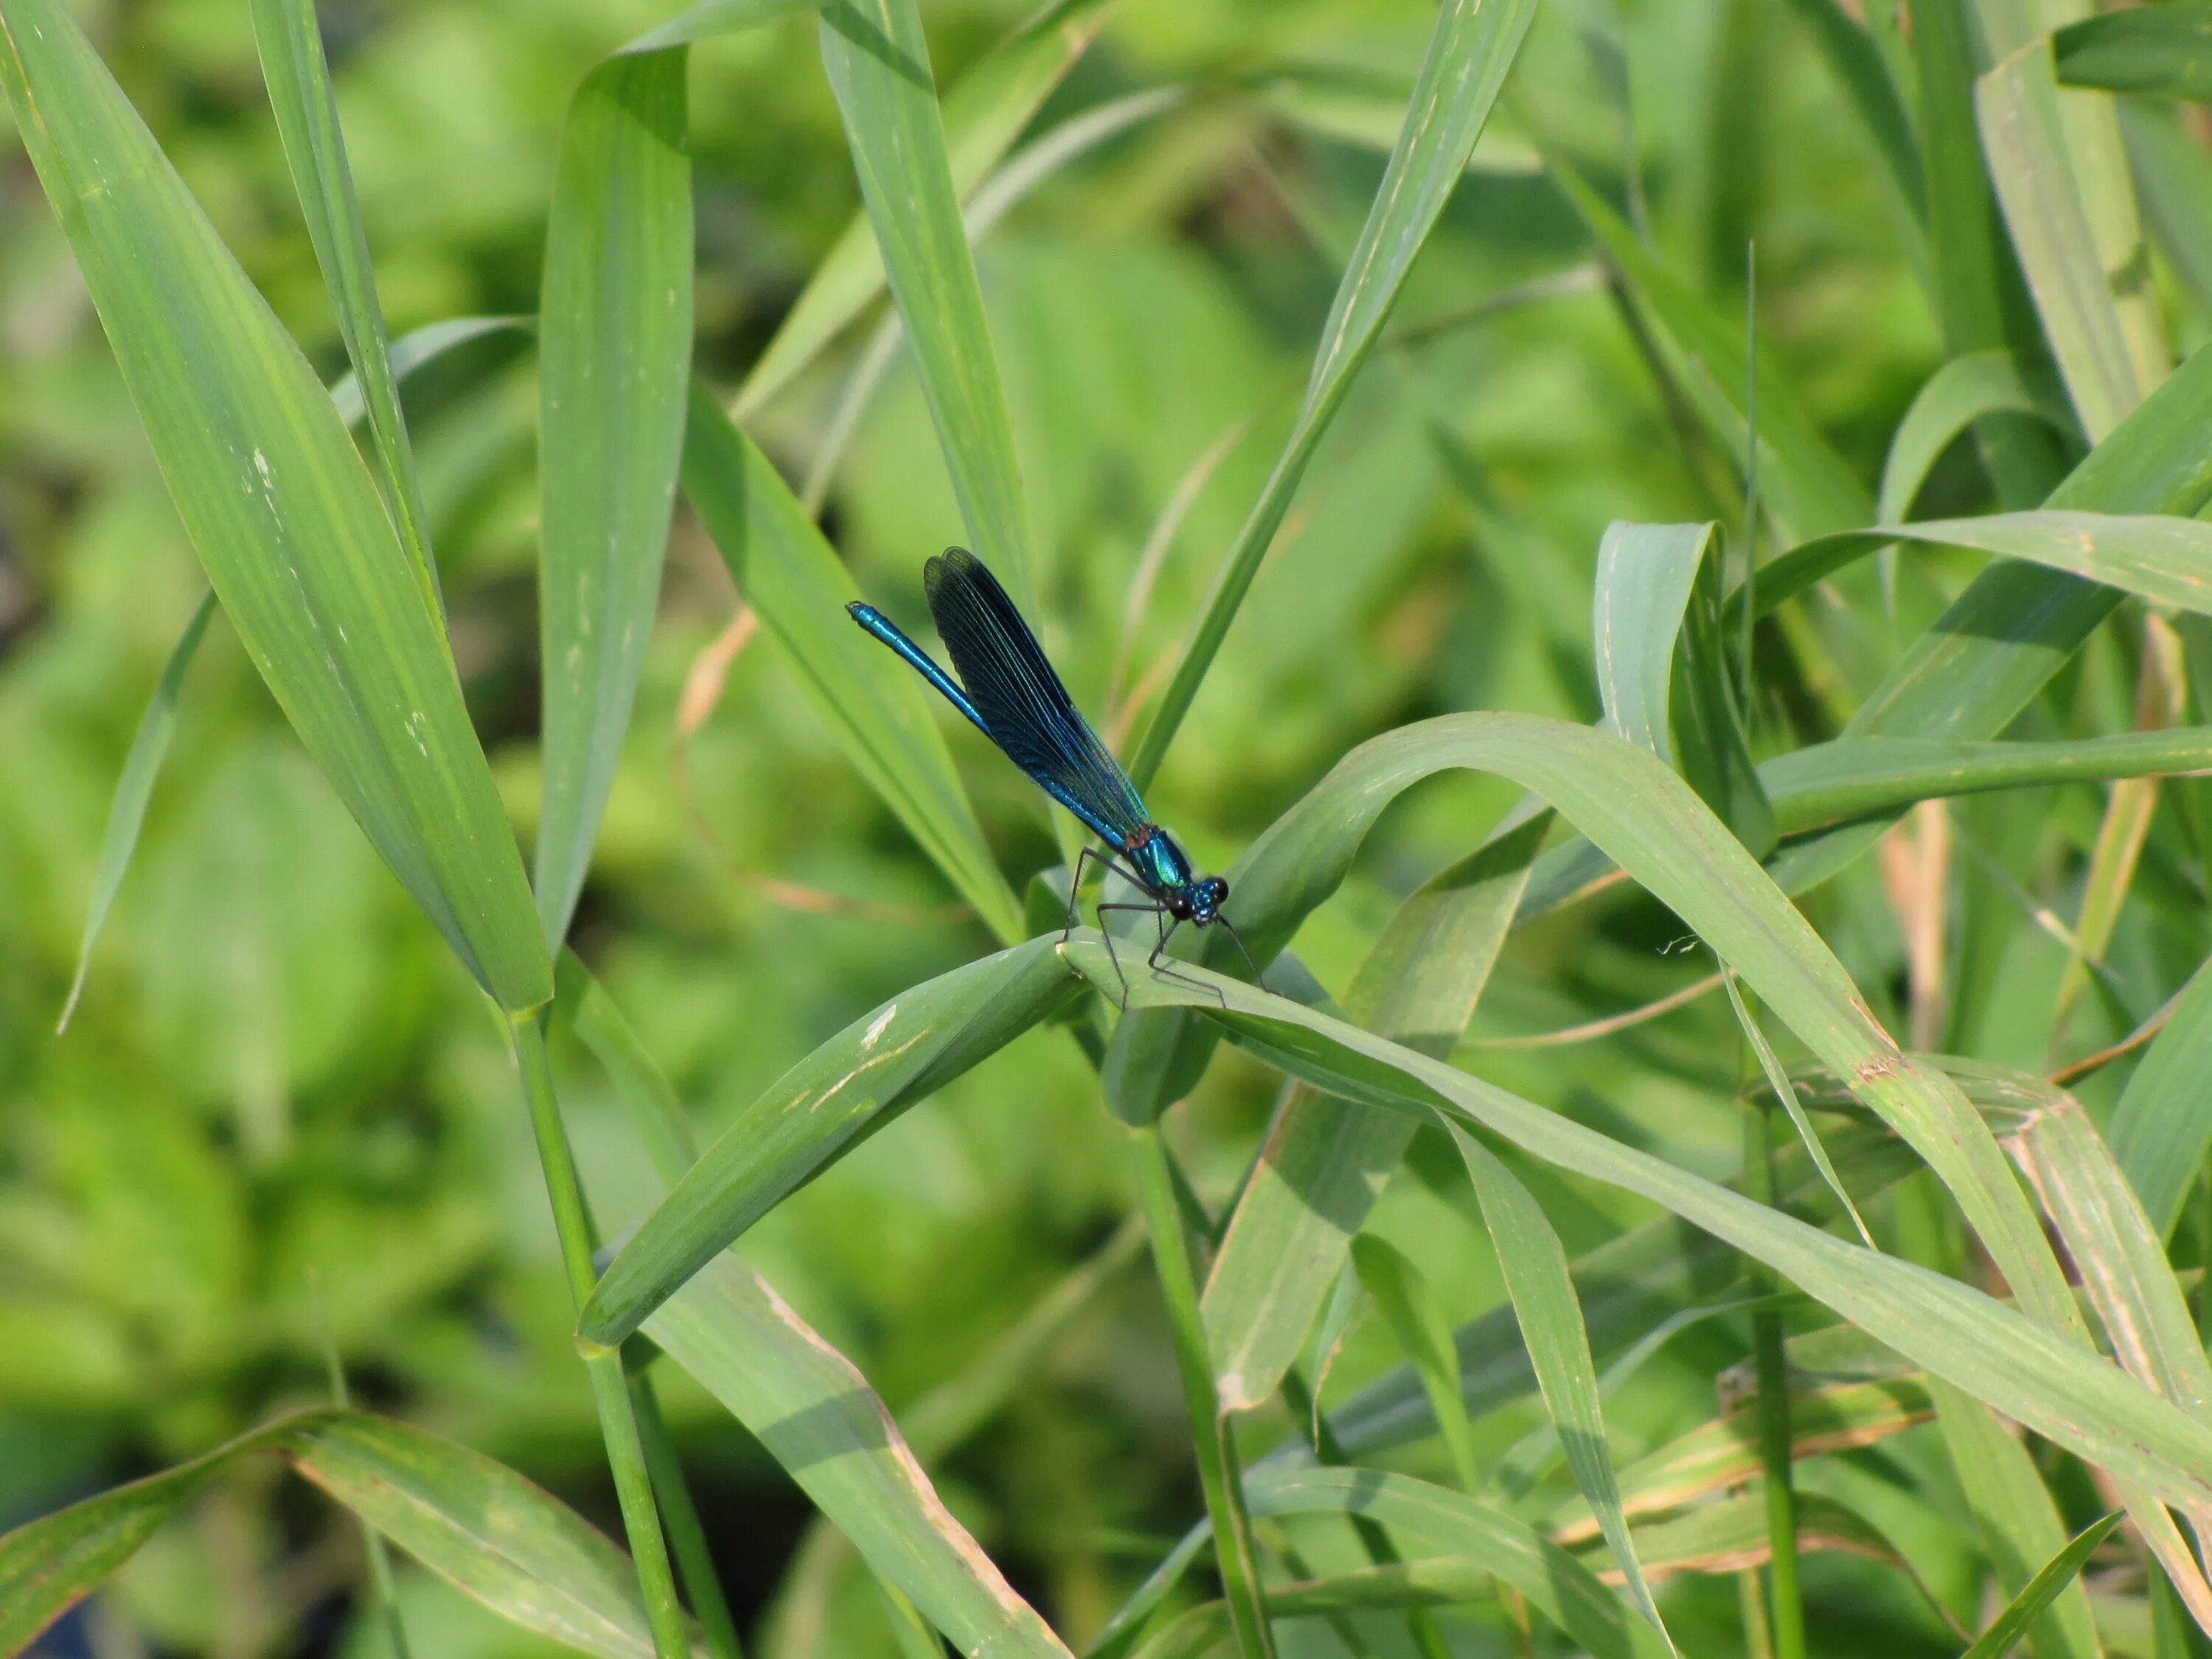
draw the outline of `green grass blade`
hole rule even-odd
[[[2142,212],[2154,236],[2174,265],[2186,293],[2201,310],[2212,307],[2212,160],[2194,141],[2176,111],[2129,100],[2120,109],[2120,122],[2141,198]]]
[[[1626,1577],[1629,1600],[1674,1650],[1674,1643],[1657,1609],[1623,1516],[1620,1489],[1607,1439],[1595,1364],[1564,1249],[1543,1210],[1511,1172],[1480,1142],[1454,1125],[1453,1138],[1471,1179],[1549,1416],[1557,1431],[1577,1488],[1595,1515],[1615,1563]]]
[[[1732,1007],[1768,1083],[1790,1116],[1800,1140],[1863,1242],[1870,1249],[1878,1248],[1844,1184],[1807,1113],[1797,1091],[1730,975],[1723,982]]]
[[[2109,252],[2102,245],[2084,187],[2076,182],[2073,150],[2062,117],[2048,43],[2039,41],[2007,58],[1981,78],[1976,94],[1984,148],[2011,236],[2052,351],[2085,432],[2094,443],[2112,432],[2165,373],[2164,344],[2133,338],[2123,307],[2136,297],[2114,283],[2144,280],[2142,275],[2107,276]],[[2141,253],[2139,227],[2134,243]]]
[[[1673,766],[1671,704],[1674,653],[1701,564],[1716,538],[1714,524],[1650,525],[1614,521],[1601,540],[1594,586],[1593,643],[1600,695],[1607,728]]]
[[[367,1413],[332,1407],[306,1412],[256,1429],[193,1461],[43,1516],[0,1537],[0,1651],[21,1652],[44,1626],[105,1581],[205,1481],[242,1456],[272,1452],[284,1455],[298,1472],[447,1581],[521,1629],[605,1659],[645,1659],[653,1652],[629,1562],[610,1541],[556,1499],[514,1471],[459,1444]]]
[[[2035,417],[2063,436],[2075,429],[2072,410],[2047,358],[2002,348],[1955,356],[1942,366],[1922,387],[1896,428],[1884,464],[1875,515],[1881,523],[1903,522],[1934,465],[1955,438],[1990,414],[2007,410]]]
[[[980,60],[945,93],[942,112],[945,147],[956,189],[964,199],[997,165],[1106,22],[1115,0],[1061,0],[1036,15]],[[866,213],[856,216],[816,270],[752,369],[729,411],[733,421],[745,422],[814,361],[826,346],[882,292],[885,281],[882,257]]]
[[[513,331],[529,333],[534,327],[534,319],[508,315],[480,315],[447,319],[416,329],[390,343],[386,355],[395,381],[404,381],[410,374],[452,351],[492,335]],[[367,402],[358,377],[350,370],[331,386],[331,396],[343,419],[349,427],[359,424],[367,416]]]
[[[1684,380],[1708,429],[1741,468],[1747,453],[1747,390],[1752,367],[1741,325],[1716,316],[1701,296],[1650,250],[1629,225],[1571,167],[1555,156],[1547,158],[1551,176],[1601,247],[1683,359]],[[1759,466],[1763,502],[1777,523],[1795,539],[1855,527],[1870,520],[1873,503],[1852,471],[1817,430],[1769,354],[1761,353],[1757,376]]]
[[[998,572],[1017,599],[1035,605],[1038,579],[1008,412],[949,156],[920,16],[914,0],[836,0],[823,11],[819,33],[823,62],[839,105],[862,193],[963,519],[977,554]]]
[[[744,1424],[852,1541],[876,1571],[906,1594],[964,1653],[1066,1657],[1067,1650],[1008,1583],[939,1499],[881,1401],[852,1364],[814,1333],[738,1257],[726,1255],[714,1261],[647,1322],[647,1333]]]
[[[1257,840],[1229,875],[1240,929],[1256,958],[1265,962],[1301,921],[1335,888],[1376,815],[1402,789],[1441,770],[1467,766],[1498,774],[1538,793],[1701,935],[1815,1054],[1836,1068],[1938,1171],[2027,1306],[2063,1329],[2077,1319],[2043,1234],[1988,1130],[1948,1078],[1904,1055],[1871,1016],[1839,963],[1766,875],[1688,788],[1650,753],[1596,731],[1534,716],[1450,715],[1407,727],[1361,746]],[[1167,1064],[1158,1099],[1176,1097],[1192,1058],[1203,1060],[1203,1044]]]
[[[632,53],[653,52],[697,43],[707,39],[786,20],[818,9],[821,0],[697,0],[685,10],[634,40],[623,50]]]
[[[586,1339],[611,1346],[627,1337],[652,1310],[781,1200],[817,1174],[862,1138],[1036,1024],[1079,988],[1058,957],[1058,939],[1047,935],[914,988],[821,1045],[762,1095],[714,1142],[637,1231],[602,1278],[579,1326]]]
[[[2175,3],[2087,17],[2056,30],[2051,38],[2057,80],[2064,85],[2142,95],[2203,101],[2212,100],[2212,5],[2179,0]]]
[[[2183,993],[2167,1024],[2146,1050],[2113,1109],[2110,1133],[2112,1150],[2158,1237],[2170,1237],[2212,1142],[2212,1116],[2202,1109],[2201,1084],[2212,1060],[2212,976],[2200,972]]]
[[[56,1031],[65,1031],[81,996],[89,969],[93,950],[131,862],[173,728],[183,683],[216,604],[211,590],[198,604],[166,662],[144,711],[118,780],[103,835],[76,969]]]
[[[567,1022],[609,1075],[664,1183],[673,1185],[698,1157],[693,1128],[674,1090],[628,1020],[574,951],[563,945],[556,961],[556,1015]]]
[[[2122,1516],[2117,1511],[2106,1515],[2078,1534],[2034,1576],[1963,1656],[1963,1659],[2006,1659],[2063,1592],[2073,1587],[2094,1551],[2117,1526]]]
[[[548,948],[559,944],[580,891],[627,728],[656,605],[683,443],[692,329],[692,218],[686,94],[686,50],[618,54],[592,69],[570,106],[547,232],[540,313],[541,642],[544,785],[535,855],[535,892]]]
[[[1415,258],[1462,173],[1536,9],[1536,0],[1447,0],[1440,11],[1397,141],[1325,323],[1298,417],[1259,500],[1233,542],[1191,635],[1130,763],[1130,775],[1140,789],[1152,782],[1277,533],[1321,439],[1374,344]]]
[[[1462,1490],[1477,1495],[1482,1485],[1462,1392],[1462,1381],[1451,1330],[1425,1276],[1411,1259],[1380,1237],[1364,1233],[1352,1240],[1351,1257],[1360,1283],[1382,1314],[1426,1394]]]
[[[481,984],[508,1011],[532,1008],[550,995],[551,975],[517,849],[468,718],[441,624],[327,392],[245,276],[58,0],[7,0],[0,5],[0,86],[83,272],[179,514],[233,625],[293,725],[374,845]]]
[[[1003,943],[1023,937],[1021,912],[995,865],[959,781],[928,695],[913,673],[853,624],[843,607],[859,595],[840,562],[774,467],[704,391],[694,388],[685,437],[683,474],[684,490],[767,635],[849,757],[950,882]]]
[[[2058,1511],[2033,1456],[1980,1401],[1943,1381],[1929,1382],[1946,1447],[1981,1532],[1999,1583],[2008,1594],[2016,1595],[2031,1582],[2039,1565],[2064,1549],[2066,1538]],[[2097,1659],[2100,1650],[2087,1594],[2078,1583],[2068,1583],[2034,1620],[2037,1653],[2051,1659]]]
[[[1201,1304],[1224,1410],[1249,1410],[1273,1395],[1339,1274],[1348,1244],[1404,1155],[1413,1127],[1396,1114],[1376,1112],[1302,1088],[1294,1091],[1267,1137],[1251,1178],[1228,1222]],[[1381,933],[1346,994],[1350,1016],[1425,1054],[1446,1055],[1463,1030],[1496,961],[1548,822],[1537,818],[1433,878],[1406,901]]]
[[[1885,198],[1893,203],[1906,260],[1925,285],[1932,283],[1926,235],[1928,214],[1925,166],[1913,125],[1890,64],[1865,23],[1838,0],[1792,0],[1792,8],[1815,38],[1881,163]]]
[[[290,173],[358,386],[364,389],[365,409],[383,472],[383,487],[401,542],[416,567],[433,613],[442,617],[435,563],[430,550],[427,517],[397,389],[397,370],[387,356],[385,322],[345,149],[313,0],[250,0],[255,40]]]
[[[1547,1163],[1644,1197],[1759,1260],[1881,1342],[2070,1451],[2172,1502],[2189,1506],[2212,1498],[2212,1430],[2134,1381],[2072,1334],[1923,1267],[1849,1243],[1481,1080],[1316,1012],[1201,969],[1186,969],[1197,986],[1146,975],[1130,980],[1133,1006],[1192,1007],[1231,1031],[1253,1057],[1330,1091],[1382,1106],[1486,1130]],[[1111,970],[1096,933],[1084,929],[1066,949],[1070,960],[1095,983],[1111,981]]]

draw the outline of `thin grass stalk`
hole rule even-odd
[[[1228,1423],[1220,1410],[1206,1340],[1184,1212],[1178,1196],[1176,1180],[1157,1123],[1131,1128],[1139,1189],[1151,1234],[1153,1259],[1169,1317],[1207,1509],[1213,1525],[1217,1564],[1239,1653],[1246,1659],[1273,1659],[1273,1643],[1261,1595],[1250,1523],[1243,1502],[1242,1476]]]
[[[1760,1450],[1771,1558],[1769,1571],[1770,1613],[1768,1631],[1775,1659],[1805,1659],[1804,1618],[1799,1583],[1790,1431],[1783,1325],[1779,1311],[1770,1304],[1752,1314]],[[1763,1099],[1752,1098],[1742,1104],[1743,1180],[1746,1195],[1771,1208],[1777,1203],[1770,1110]],[[1754,1295],[1771,1297],[1779,1287],[1775,1273],[1762,1264],[1747,1258],[1747,1273]],[[1757,1573],[1754,1568],[1749,1576],[1755,1596]]]
[[[712,1552],[665,1419],[651,1373],[633,1364],[628,1368],[629,1390],[653,1491],[659,1499],[662,1520],[684,1592],[713,1659],[744,1659],[744,1648],[714,1567]]]
[[[580,1342],[640,1588],[658,1659],[689,1659],[684,1622],[620,1351]],[[559,1112],[541,1024],[534,1013],[510,1019],[510,1034],[525,1091],[574,1308],[580,1313],[596,1283],[590,1224],[572,1152]]]
[[[388,1551],[382,1534],[364,1520],[362,1528],[372,1586],[394,1659],[412,1659],[397,1596]],[[341,1407],[351,1407],[350,1395],[337,1346],[330,1326],[318,1276],[311,1266],[308,1279],[318,1337],[323,1352],[332,1402]]]

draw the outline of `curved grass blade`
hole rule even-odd
[[[1287,513],[1308,465],[1358,369],[1372,349],[1407,273],[1468,161],[1536,9],[1536,0],[1446,0],[1439,13],[1401,131],[1325,324],[1298,417],[1259,500],[1232,544],[1191,635],[1128,767],[1139,791],[1151,784]]]
[[[2180,2],[2087,17],[2057,29],[2051,37],[2057,81],[2065,85],[2148,96],[2212,102],[2212,5]]]
[[[863,1138],[1043,1019],[1079,988],[1059,957],[1057,937],[1046,936],[978,961],[908,991],[824,1043],[757,1099],[707,1150],[638,1231],[603,1276],[579,1324],[585,1339],[611,1346],[626,1338],[659,1304],[781,1199],[817,1175]]]
[[[1059,0],[1036,15],[980,60],[945,94],[942,112],[945,144],[956,190],[965,199],[1003,158],[1044,102],[1103,27],[1115,0]],[[885,280],[882,256],[866,213],[857,216],[818,265],[751,371],[728,412],[734,422],[744,422],[817,358],[826,345],[882,292]]]
[[[881,1401],[851,1364],[811,1330],[769,1285],[733,1255],[717,1257],[653,1314],[645,1328],[663,1350],[724,1403],[847,1534],[875,1571],[901,1590],[965,1653],[1065,1659],[1067,1650],[993,1565],[975,1540],[944,1506]]]
[[[1528,715],[1449,715],[1409,726],[1361,746],[1257,840],[1230,874],[1240,930],[1255,958],[1264,963],[1339,883],[1374,817],[1404,788],[1439,771],[1464,766],[1494,772],[1535,791],[1702,937],[1815,1054],[1854,1081],[1853,1086],[1937,1171],[2027,1306],[2059,1328],[2078,1328],[2078,1318],[2043,1234],[1988,1130],[1949,1079],[1903,1054],[1874,1018],[1834,956],[1753,860],[1686,787],[1649,752],[1590,729]],[[1109,1054],[1108,1085],[1163,1103],[1185,1093],[1206,1057],[1208,1042],[1180,1020],[1124,1021]]]
[[[1869,1334],[2067,1449],[2185,1507],[2212,1499],[2212,1431],[2094,1353],[2073,1330],[2031,1316],[1921,1267],[1838,1239],[1481,1080],[1315,1011],[1196,968],[1185,968],[1195,986],[1147,974],[1129,981],[1134,1006],[1190,1007],[1231,1031],[1254,1058],[1333,1091],[1437,1121],[1437,1116],[1492,1133],[1547,1163],[1644,1197],[1766,1264]],[[1083,929],[1066,949],[1069,960],[1094,984],[1110,978],[1110,965],[1094,931]]]
[[[1564,1249],[1540,1206],[1508,1169],[1474,1139],[1454,1124],[1451,1135],[1469,1175],[1547,1408],[1565,1450],[1577,1486],[1595,1516],[1617,1567],[1625,1576],[1629,1600],[1673,1651],[1674,1645],[1654,1601],[1623,1515],[1621,1497],[1606,1437],[1595,1369]]]
[[[558,945],[580,891],[629,722],[659,591],[683,443],[692,331],[692,218],[686,84],[687,50],[619,53],[592,69],[574,99],[565,126],[547,234],[540,309],[540,619],[544,781],[533,866],[538,909],[549,949]]]
[[[312,0],[250,0],[255,40],[290,173],[358,387],[364,389],[365,408],[383,472],[383,490],[402,544],[415,564],[433,614],[443,618],[424,506],[397,389],[397,369],[387,356],[385,323]]]
[[[684,10],[630,43],[623,51],[631,53],[648,53],[694,44],[710,38],[778,21],[817,10],[822,0],[697,0]]]
[[[2116,1510],[2103,1516],[2081,1531],[2044,1565],[1967,1650],[1961,1659],[2006,1659],[2062,1593],[2072,1587],[2094,1552],[2118,1523],[2122,1515]]]
[[[1273,1395],[1340,1272],[1347,1246],[1404,1155],[1413,1129],[1402,1117],[1328,1097],[1302,1085],[1293,1091],[1270,1128],[1249,1182],[1228,1221],[1201,1304],[1224,1411],[1249,1410]],[[1435,877],[1406,901],[1379,935],[1346,995],[1350,1017],[1427,1054],[1445,1056],[1459,1038],[1492,971],[1549,821],[1542,815]]]
[[[325,1407],[268,1424],[188,1462],[50,1514],[0,1537],[0,1651],[20,1652],[49,1624],[118,1570],[206,1480],[241,1456],[271,1451],[441,1577],[511,1623],[555,1642],[608,1659],[647,1659],[653,1650],[629,1564],[616,1547],[556,1499],[514,1472],[462,1446],[400,1424],[344,1408]]]
[[[95,944],[131,862],[173,728],[182,684],[216,604],[212,590],[198,602],[167,659],[142,718],[119,775],[104,830],[76,969],[57,1026],[57,1034],[65,1031],[82,993]]]
[[[2047,358],[2005,348],[1964,353],[1946,362],[1924,384],[1897,426],[1883,469],[1875,516],[1881,523],[1903,522],[1934,464],[1960,434],[1991,413],[2007,411],[2032,416],[2063,437],[2076,430],[2072,408]]]
[[[1790,1116],[1802,1143],[1868,1249],[1878,1248],[1832,1162],[1807,1113],[1793,1081],[1790,1079],[1751,1009],[1747,1007],[1732,975],[1724,977],[1723,985],[1733,1010],[1769,1084]]]
[[[859,596],[843,567],[774,467],[703,389],[693,389],[682,471],[684,492],[771,641],[797,676],[802,690],[864,776],[953,885],[1004,943],[1023,936],[1020,910],[994,863],[957,777],[939,724],[917,678],[849,623],[844,606]]]
[[[5,0],[0,6],[0,86],[81,266],[185,526],[240,638],[295,729],[379,852],[480,983],[511,1014],[535,1007],[550,994],[551,975],[517,849],[468,718],[441,624],[329,395],[240,269],[58,0]]]
[[[951,167],[921,21],[914,0],[836,0],[823,9],[819,33],[823,64],[837,100],[892,296],[902,317],[962,514],[976,553],[1006,580],[1018,600],[1034,609],[1038,580],[1008,413]]]
[[[479,315],[447,319],[417,328],[389,343],[386,355],[392,377],[398,382],[451,351],[491,335],[512,331],[527,333],[534,331],[535,319],[510,315]],[[343,419],[350,428],[366,417],[367,404],[359,378],[350,370],[331,386],[331,396]]]

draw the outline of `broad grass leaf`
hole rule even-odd
[[[1200,1305],[1224,1411],[1260,1406],[1274,1393],[1342,1267],[1345,1252],[1410,1143],[1413,1126],[1401,1116],[1326,1097],[1302,1085],[1293,1090],[1269,1129],[1248,1183],[1226,1224]],[[1422,1052],[1443,1057],[1459,1039],[1494,965],[1549,820],[1542,815],[1436,876],[1409,897],[1385,926],[1346,993],[1349,1016]]]
[[[1648,752],[1604,733],[1547,719],[1505,714],[1447,716],[1407,726],[1357,749],[1255,842],[1229,876],[1237,924],[1255,958],[1264,963],[1339,884],[1375,817],[1405,788],[1438,772],[1468,767],[1503,775],[1537,793],[1694,930],[1817,1054],[1854,1080],[1854,1086],[1934,1167],[2028,1306],[2062,1328],[2076,1319],[2047,1243],[1990,1133],[1949,1079],[1904,1054],[1875,1020],[1838,962],[1753,859],[1685,784]],[[1182,1019],[1124,1020],[1109,1052],[1107,1084],[1121,1091],[1124,1115],[1132,1100],[1165,1103],[1187,1091],[1208,1046]]]
[[[686,1173],[608,1267],[579,1324],[586,1339],[611,1346],[628,1336],[655,1308],[778,1202],[896,1115],[1027,1030],[1080,988],[1060,958],[1058,938],[1047,935],[977,961],[909,990],[823,1043],[746,1108]]]
[[[93,950],[131,862],[173,728],[182,684],[216,604],[212,590],[198,602],[172,649],[142,716],[117,782],[101,842],[75,971],[56,1031],[65,1030],[81,996],[90,966]]]
[[[2180,2],[2087,17],[2055,30],[2050,40],[2060,84],[2127,94],[2202,101],[2212,100],[2212,5]]]
[[[1451,1133],[1471,1180],[1546,1407],[1563,1446],[1577,1487],[1595,1516],[1616,1565],[1625,1576],[1629,1600],[1673,1649],[1674,1643],[1654,1601],[1626,1523],[1606,1432],[1595,1369],[1565,1252],[1543,1210],[1504,1164],[1473,1137],[1453,1124]]]
[[[2212,1498],[2212,1430],[2138,1383],[2085,1346],[2069,1297],[2063,1325],[2042,1309],[2033,1318],[1929,1270],[1837,1238],[1466,1073],[1298,1005],[1192,967],[1195,987],[1145,974],[1129,981],[1135,1006],[1189,1006],[1231,1031],[1254,1058],[1328,1090],[1433,1121],[1438,1116],[1493,1133],[1548,1164],[1645,1197],[1765,1264],[1879,1340],[2070,1451],[2183,1506]],[[1110,966],[1095,933],[1085,929],[1065,950],[1071,962],[1094,983],[1110,978]]]
[[[743,595],[808,698],[865,777],[958,892],[1004,943],[1022,937],[1022,915],[983,839],[924,690],[912,672],[853,625],[843,607],[859,595],[841,562],[772,465],[702,389],[694,388],[684,446],[683,488]]]
[[[385,325],[313,0],[250,0],[256,42],[291,176],[364,405],[382,470],[384,491],[403,545],[415,563],[434,611],[441,605],[435,563],[429,545],[427,516],[397,391],[397,372],[387,355]]]
[[[647,1659],[653,1651],[629,1563],[618,1548],[552,1496],[508,1468],[463,1446],[395,1422],[341,1407],[301,1413],[257,1429],[191,1462],[47,1515],[0,1538],[0,1652],[18,1653],[47,1624],[103,1583],[206,1480],[243,1455],[273,1452],[440,1576],[510,1622],[549,1639],[605,1659]]]
[[[540,630],[544,781],[533,864],[538,914],[549,949],[559,945],[581,889],[626,732],[657,602],[684,439],[692,331],[692,209],[686,84],[689,52],[682,47],[612,56],[591,70],[571,104],[563,133],[547,234],[539,311]]]
[[[1199,618],[1129,764],[1130,775],[1141,789],[1152,781],[1287,513],[1307,466],[1358,370],[1374,347],[1408,271],[1465,168],[1536,9],[1536,0],[1444,0],[1394,149],[1324,325],[1300,412],[1267,483],[1227,554]]]
[[[439,617],[328,393],[236,264],[58,0],[7,0],[0,7],[0,86],[82,270],[182,520],[234,627],[294,726],[371,842],[479,982],[510,1013],[534,1008],[551,994],[551,973],[514,842],[468,718]]]
[[[2097,222],[2113,210],[2091,200],[2092,184],[2076,179],[2081,153],[2061,110],[2048,40],[2039,40],[2004,58],[1978,81],[1976,100],[1990,168],[2016,252],[2081,426],[2094,443],[2117,427],[2166,371],[2162,330],[2153,335],[2138,319],[2144,250],[2124,173],[2118,182],[2125,201],[2124,222],[2107,230]],[[2136,270],[2112,263],[2112,236],[2132,242]]]
[[[2057,1599],[2075,1587],[2093,1552],[2115,1528],[2122,1516],[2116,1511],[2102,1516],[2075,1536],[2037,1572],[1982,1635],[1967,1650],[1962,1659],[2005,1659],[2034,1628]]]
[[[1009,416],[954,178],[919,13],[913,0],[836,0],[823,11],[819,34],[823,59],[838,105],[892,296],[905,325],[911,351],[973,549],[1001,578],[1018,600],[1035,605],[1038,579]]]
[[[811,1330],[769,1285],[733,1255],[717,1257],[653,1314],[646,1333],[742,1421],[884,1578],[902,1591],[964,1653],[1066,1657],[1067,1650],[1008,1583],[939,1499],[880,1400],[849,1362]]]
[[[2009,412],[2033,416],[2063,437],[2077,429],[2072,409],[2049,361],[2041,356],[2008,349],[1990,349],[1952,356],[1924,383],[1895,428],[1883,468],[1875,511],[1879,523],[1902,522],[1937,459],[1960,434],[1995,412]]]
[[[979,60],[945,92],[942,110],[945,144],[956,190],[963,198],[975,191],[1103,27],[1115,0],[1059,0],[1036,14]],[[882,293],[886,276],[873,228],[865,211],[855,217],[815,270],[750,372],[730,410],[731,418],[743,423],[815,360],[833,338]]]

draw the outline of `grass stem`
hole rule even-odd
[[[1771,1550],[1769,1630],[1774,1659],[1805,1659],[1804,1621],[1799,1583],[1786,1365],[1781,1316],[1771,1304],[1752,1315],[1760,1448]],[[1771,1125],[1771,1112],[1763,1099],[1753,1099],[1742,1106],[1744,1190],[1747,1196],[1771,1207],[1777,1202]],[[1778,1287],[1775,1274],[1762,1263],[1747,1262],[1753,1294],[1771,1297]]]

